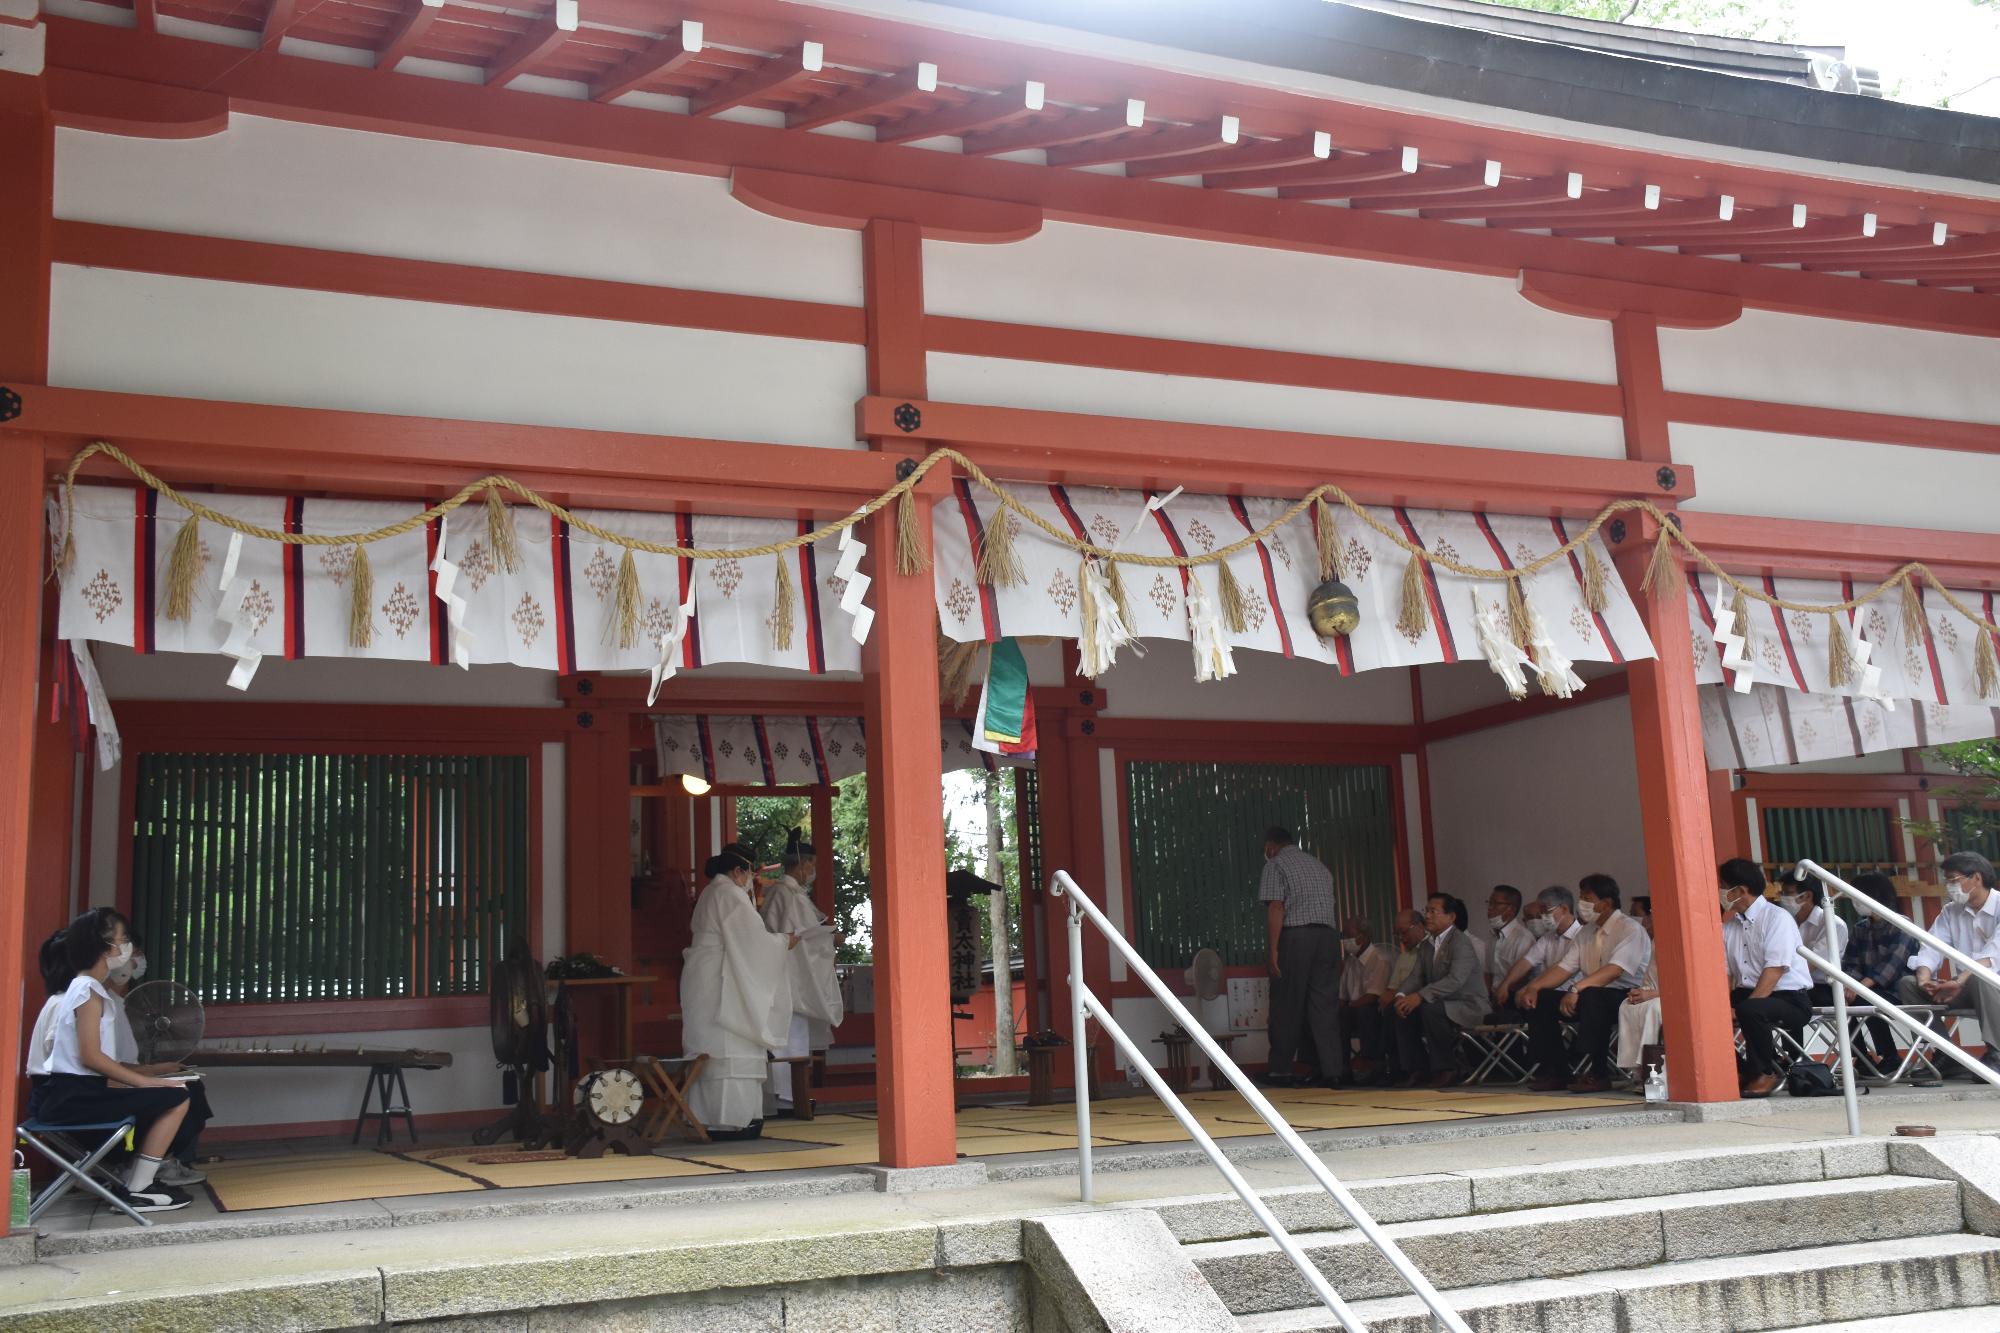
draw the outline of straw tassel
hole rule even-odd
[[[1134,624],[1132,612],[1118,562],[1114,559],[1106,559],[1103,563],[1107,585],[1120,623],[1128,629]]]
[[[1094,643],[1100,614],[1095,587],[1095,578],[1090,566],[1090,558],[1086,556],[1080,563],[1078,578],[1080,629],[1079,647],[1086,652],[1090,644]]]
[[[1827,677],[1829,690],[1837,691],[1853,684],[1857,669],[1848,628],[1837,613],[1829,613],[1827,618],[1829,629],[1829,663]]]
[[[996,588],[1021,587],[1027,583],[1027,577],[1014,546],[1015,527],[1013,514],[1003,506],[983,530],[977,566],[978,582]]]
[[[896,556],[898,572],[904,575],[920,574],[929,568],[929,560],[922,543],[915,501],[911,491],[905,490],[899,498],[897,510],[897,545]]]
[[[960,643],[940,636],[939,655],[941,683],[940,696],[946,704],[953,707],[963,705],[978,677],[977,668],[981,649],[986,646],[980,641]]]
[[[1401,609],[1397,624],[1398,631],[1413,642],[1422,638],[1429,629],[1429,609],[1423,581],[1422,556],[1413,553],[1406,567],[1401,590]]]
[[[632,550],[625,548],[619,563],[615,587],[614,617],[618,635],[618,646],[621,650],[631,648],[640,641],[641,591]]]
[[[1905,644],[1921,644],[1924,640],[1927,618],[1920,599],[1915,574],[1906,574],[1902,581],[1902,621]]]
[[[1344,580],[1346,576],[1346,562],[1342,553],[1332,508],[1325,497],[1321,496],[1315,500],[1314,526],[1319,560],[1319,577],[1322,582],[1332,579]]]
[[[1524,650],[1531,649],[1533,638],[1531,620],[1519,577],[1507,578],[1507,606],[1510,628],[1515,643]]]
[[[1677,573],[1671,549],[1671,538],[1668,528],[1663,523],[1658,536],[1644,576],[1645,585],[1661,598],[1671,595],[1677,581]]]
[[[489,547],[496,563],[501,570],[510,573],[515,571],[519,559],[516,529],[511,512],[502,500],[498,487],[489,486],[486,491],[485,502]]]
[[[1978,695],[1982,700],[2000,695],[2000,662],[1996,662],[1996,658],[1992,632],[1982,625],[1977,631],[1978,644],[1975,659]]]
[[[786,552],[780,552],[774,557],[776,564],[776,581],[775,604],[772,622],[773,643],[776,650],[782,652],[789,651],[793,642],[795,589]]]
[[[353,548],[353,556],[349,572],[351,597],[348,642],[353,647],[366,648],[372,645],[373,619],[373,588],[372,571],[366,546],[357,543]]]
[[[1748,603],[1744,590],[1738,586],[1733,588],[1733,595],[1730,606],[1735,622],[1734,632],[1745,640],[1746,653],[1751,645],[1752,637],[1749,618]]]
[[[1247,628],[1247,608],[1243,591],[1226,560],[1218,560],[1218,595],[1221,620],[1225,629],[1231,634],[1243,634]]]
[[[1608,574],[1597,552],[1594,540],[1583,543],[1584,563],[1584,594],[1587,608],[1594,613],[1602,613],[1609,607],[1609,601],[1606,583]]]
[[[166,595],[164,613],[169,621],[186,622],[191,616],[200,556],[200,520],[198,515],[191,515],[181,528],[171,549],[166,578]]]

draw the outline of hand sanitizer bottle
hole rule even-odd
[[[1647,1102],[1665,1102],[1668,1098],[1663,1059],[1660,1064],[1654,1066],[1645,1083],[1644,1095]]]

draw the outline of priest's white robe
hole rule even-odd
[[[691,920],[693,943],[686,951],[681,983],[684,1053],[705,1055],[709,1058],[687,1098],[692,1114],[708,1129],[741,1129],[762,1118],[770,1049],[786,1041],[793,1009],[787,937],[769,932],[746,891],[725,876],[717,876],[700,893]]]
[[[806,1021],[807,1051],[786,1050],[784,1054],[803,1054],[828,1048],[832,1028],[843,1020],[844,1009],[835,966],[836,944],[831,932],[802,938],[789,957],[793,1013]],[[789,874],[770,887],[763,907],[763,918],[768,928],[778,935],[800,934],[823,925],[827,919],[814,903],[810,891]]]

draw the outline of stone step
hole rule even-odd
[[[1948,1319],[1942,1319],[1937,1311],[1929,1311],[1812,1325],[1798,1329],[1794,1333],[1935,1333],[1946,1327],[1953,1333],[2000,1333],[2000,1305],[1983,1305],[1978,1307],[1953,1308],[1948,1313]]]
[[[1887,1174],[1890,1170],[1885,1141],[1840,1139],[1823,1142],[1642,1155],[1346,1182],[1358,1202],[1381,1224],[1408,1222],[1530,1208],[1685,1194],[1710,1189],[1738,1188]],[[1148,1203],[1179,1241],[1193,1243],[1262,1236],[1262,1230],[1247,1207],[1232,1196],[1207,1195]],[[1297,1232],[1342,1230],[1352,1223],[1317,1184],[1268,1190],[1261,1196],[1288,1230]]]
[[[1440,1289],[1578,1275],[1679,1261],[1820,1245],[1830,1237],[1850,1241],[1958,1233],[1963,1223],[1957,1183],[1951,1181],[1879,1175],[1547,1207],[1394,1224],[1384,1228],[1416,1266]],[[1270,1237],[1187,1245],[1189,1256],[1235,1315],[1304,1307],[1314,1300],[1310,1289]],[[1298,1241],[1339,1293],[1351,1301],[1396,1295],[1407,1289],[1388,1261],[1357,1233],[1350,1230],[1302,1235]]]
[[[1710,1258],[1559,1279],[1544,1278],[1463,1289],[1447,1294],[1475,1333],[1630,1333],[1634,1330],[1669,1330],[1706,1333],[1762,1333],[1766,1330],[1877,1331],[1874,1322],[1891,1316],[1918,1315],[1920,1322],[1888,1328],[1971,1333],[2000,1325],[1960,1320],[1960,1313],[1990,1310],[2000,1297],[2000,1239],[1967,1234],[1869,1241],[1814,1249],[1805,1263],[1796,1251]],[[1430,1314],[1416,1298],[1404,1296],[1356,1302],[1354,1312],[1373,1333],[1432,1333]],[[1338,1327],[1326,1309],[1316,1306],[1238,1317],[1241,1333],[1336,1333]]]

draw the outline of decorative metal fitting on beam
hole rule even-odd
[[[910,403],[906,402],[896,407],[893,414],[894,424],[905,433],[915,432],[922,424],[922,415],[920,410]]]

